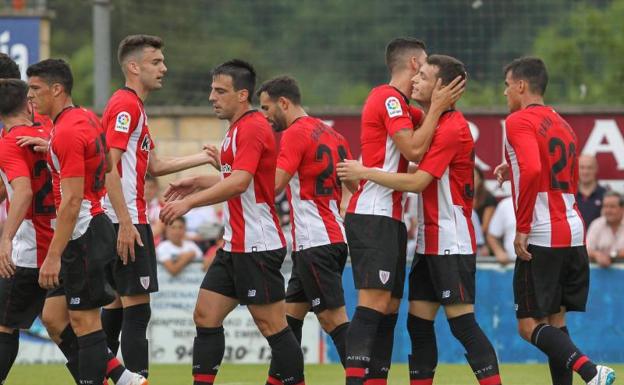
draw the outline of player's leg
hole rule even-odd
[[[213,385],[225,351],[225,338],[223,326],[223,320],[239,303],[236,294],[233,277],[233,268],[231,254],[220,249],[217,253],[202,282],[193,316],[197,331],[197,335],[194,340],[193,351],[193,365],[192,372],[194,380],[193,385]]]
[[[439,301],[444,307],[447,319],[453,336],[462,344],[466,351],[466,358],[480,384],[496,385],[501,384],[501,381],[496,353],[491,343],[478,324],[474,314],[476,267],[476,255],[440,255],[426,258],[432,279],[434,289]]]
[[[412,266],[409,276],[409,311],[407,321],[407,327],[411,342],[411,353],[408,357],[409,376],[411,381],[418,383],[432,383],[438,361],[438,353],[434,325],[434,321],[440,305],[438,301],[431,280],[429,269],[424,255],[416,254]]]
[[[562,304],[570,310],[584,310],[587,294],[589,268],[586,253],[579,252],[576,248],[548,248],[529,245],[529,250],[533,257],[530,261],[517,260],[514,273],[514,295],[517,308],[518,327],[520,335],[547,355],[548,359],[558,366],[566,366],[579,374],[585,382],[598,384],[602,382],[591,382],[603,376],[606,384],[615,379],[612,369],[597,366],[578,349],[567,334],[559,328],[548,324],[548,316],[559,313]],[[561,279],[564,270],[566,275]]]
[[[121,300],[118,295],[115,300],[110,304],[104,307],[103,307],[101,315],[102,325],[107,337],[107,343],[110,350],[116,355],[118,352],[120,344],[119,340],[121,332],[123,319],[123,309]]]
[[[572,385],[573,379],[572,370],[564,365],[557,364],[557,363],[550,359],[548,361],[553,385]],[[565,314],[566,310],[565,307],[561,307],[561,311],[548,317],[547,323],[552,326],[558,328],[565,333],[569,335],[565,320]]]
[[[380,324],[386,315],[392,298],[395,285],[405,273],[404,266],[400,271],[396,271],[397,263],[401,253],[397,241],[398,221],[379,216],[347,214],[345,221],[345,226],[350,252],[355,286],[358,291],[358,304],[347,332],[346,342],[345,365],[346,385],[360,385],[364,384],[367,369],[371,364],[375,342]]]
[[[150,293],[158,291],[157,266],[153,236],[150,225],[141,224],[135,226],[141,237],[144,246],[135,245],[135,259],[124,266],[119,257],[115,259],[114,275],[116,288],[121,300],[123,310],[121,332],[120,347],[124,361],[128,369],[142,375],[147,378],[149,374],[149,343],[147,339],[147,329],[151,316]]]
[[[41,317],[42,322],[46,329],[50,337],[57,345],[67,360],[66,365],[70,373],[76,382],[79,383],[79,364],[77,336],[71,326],[66,301],[65,294],[63,288],[59,287],[48,291]]]
[[[38,284],[38,268],[26,268],[17,266],[12,277],[8,278],[0,278],[0,383],[4,382],[17,356],[19,345],[19,329],[29,329],[42,308],[46,290],[41,289]]]
[[[394,247],[387,250],[396,255],[394,271],[394,285],[392,289],[390,301],[384,315],[379,324],[373,347],[373,352],[369,366],[369,371],[364,385],[386,385],[392,360],[392,356],[394,337],[394,332],[398,317],[398,312],[404,289],[405,281],[407,243],[407,232],[404,223],[396,221],[392,221],[387,225],[391,227],[391,231],[395,238]],[[385,217],[384,221],[389,221]]]

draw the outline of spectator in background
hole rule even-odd
[[[497,260],[503,266],[515,261],[516,255],[513,242],[516,234],[516,221],[512,197],[507,197],[499,202],[496,208],[489,225],[486,238],[489,246]]]
[[[592,222],[601,215],[601,211],[604,194],[607,190],[598,184],[597,178],[598,166],[597,160],[593,155],[579,155],[579,181],[578,190],[576,196],[576,202],[587,229]]]
[[[203,261],[203,271],[207,271],[214,259],[218,250],[222,248],[224,243],[223,237],[224,235],[224,227],[222,226],[219,232],[219,234],[214,244],[208,248],[204,254]]]
[[[486,188],[483,171],[478,167],[474,167],[474,194],[473,207],[477,214],[481,224],[482,234],[485,237],[491,219],[497,204],[497,200],[490,191]]]
[[[601,266],[606,267],[610,266],[614,259],[619,258],[624,258],[624,197],[616,192],[608,191],[604,193],[602,205],[602,216],[594,220],[589,227],[586,238],[586,242],[589,258]]]
[[[485,242],[484,232],[480,221],[478,215],[473,208],[472,213],[471,220],[473,224],[475,235],[475,242],[477,246],[476,255],[479,256],[487,256],[490,254],[487,246]]]
[[[160,243],[156,249],[156,254],[158,262],[162,264],[173,277],[182,272],[187,265],[195,260],[201,260],[203,254],[197,245],[192,241],[184,239],[186,231],[186,222],[183,216],[174,220],[171,224],[165,227],[165,240]]]
[[[222,224],[216,211],[213,206],[202,206],[191,209],[184,217],[186,221],[186,238],[195,242],[200,248],[203,251],[207,250],[215,239],[216,235],[214,228],[218,227]]]
[[[147,212],[148,220],[151,226],[153,235],[155,240],[155,244],[158,244],[163,235],[165,226],[159,219],[160,210],[162,203],[160,196],[160,187],[157,178],[147,174],[146,177],[144,190],[145,198],[147,205]]]

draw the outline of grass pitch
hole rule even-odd
[[[4,385],[72,385],[73,383],[65,367],[60,365],[15,365]],[[511,385],[546,385],[551,383],[547,365],[535,364],[507,364],[501,366],[501,374],[504,384]],[[216,385],[264,385],[266,377],[267,365],[238,365],[224,364],[221,369],[217,378]],[[150,369],[150,385],[192,385],[191,370],[190,365],[153,365]],[[344,385],[342,366],[333,365],[306,365],[306,385]],[[435,385],[460,385],[477,383],[467,364],[463,365],[439,365],[435,380]],[[406,365],[393,364],[390,374],[389,385],[404,385],[409,384]],[[618,374],[624,375],[624,365],[612,365]],[[578,375],[575,375],[574,385],[580,385],[584,384]]]

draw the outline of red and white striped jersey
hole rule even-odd
[[[462,113],[458,111],[448,111],[441,116],[430,146],[419,165],[419,169],[430,174],[435,178],[425,189],[418,200],[418,212],[417,253],[431,255],[443,255],[454,254],[467,255],[476,253],[476,243],[474,227],[471,219],[473,206],[474,184],[474,142],[467,122]]]
[[[342,160],[352,158],[348,144],[345,138],[320,120],[309,116],[305,116],[296,120],[282,135],[277,167],[292,176],[287,189],[288,197],[291,208],[291,218],[293,238],[293,249],[300,250],[323,245],[346,242],[342,217],[340,215],[340,205],[342,194],[342,185],[336,174],[336,164]]]
[[[506,127],[505,157],[510,167],[510,176],[517,222],[516,230],[529,235],[528,243],[538,246],[558,248],[580,246],[584,244],[584,223],[578,210],[575,198],[578,181],[578,155],[579,149],[576,135],[569,125],[552,107],[540,105],[533,105],[507,116]]]
[[[408,164],[391,137],[404,128],[412,130],[419,125],[423,115],[422,111],[409,105],[409,100],[397,89],[387,84],[374,88],[370,93],[362,110],[361,133],[361,155],[363,166],[372,167],[388,172],[406,172]],[[350,213],[388,216],[399,221],[403,220],[403,206],[405,199],[405,194],[382,186],[369,181],[362,181],[357,192],[352,196],[347,211]]]
[[[125,87],[113,93],[106,107],[102,117],[102,125],[105,131],[108,148],[114,148],[124,151],[120,161],[116,166],[120,176],[126,205],[131,218],[134,224],[148,224],[147,211],[147,205],[144,192],[145,180],[148,168],[150,150],[154,149],[147,122],[147,118],[142,101],[132,89]],[[107,194],[104,200],[104,206],[109,216],[115,224],[119,221]]]
[[[222,143],[221,154],[221,170],[222,178],[227,178],[236,170],[248,171],[254,177],[245,192],[238,196],[228,200],[223,209],[224,223],[224,250],[229,252],[244,253],[274,250],[286,247],[285,239],[279,224],[274,204],[275,196],[275,176],[277,153],[275,138],[271,126],[263,115],[259,111],[251,110],[246,113],[231,125]]]
[[[10,183],[16,178],[25,177],[30,179],[33,195],[32,204],[29,208],[23,221],[17,231],[13,240],[12,259],[16,266],[28,268],[37,268],[41,266],[47,254],[48,248],[53,235],[53,225],[56,215],[52,190],[52,179],[46,160],[46,154],[36,152],[29,148],[20,147],[17,143],[17,136],[29,136],[47,139],[50,135],[42,126],[20,126],[14,127],[0,139],[0,175],[7,191],[8,210],[14,193]]]
[[[106,151],[105,137],[98,118],[94,113],[83,108],[75,107],[67,107],[59,114],[54,121],[48,154],[48,163],[52,171],[56,209],[59,209],[62,197],[61,179],[80,177],[84,178],[83,198],[75,227],[71,239],[76,239],[85,233],[93,217],[104,212],[100,202],[105,193]]]

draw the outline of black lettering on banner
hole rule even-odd
[[[45,200],[52,190],[52,179],[46,160],[38,160],[34,165],[34,178],[45,178],[45,182],[38,191],[34,195],[33,203],[34,215],[52,215],[55,211],[55,205],[46,205]]]
[[[551,188],[568,192],[570,191],[570,182],[571,178],[574,173],[574,166],[575,164],[574,159],[576,155],[575,143],[570,143],[566,150],[566,144],[560,138],[554,137],[549,140],[548,144],[550,153],[553,157],[557,155],[557,150],[559,150],[559,158],[551,167]],[[570,173],[567,177],[567,180],[561,178],[561,177],[566,178],[566,175],[558,175],[567,168],[569,159],[570,161]]]

